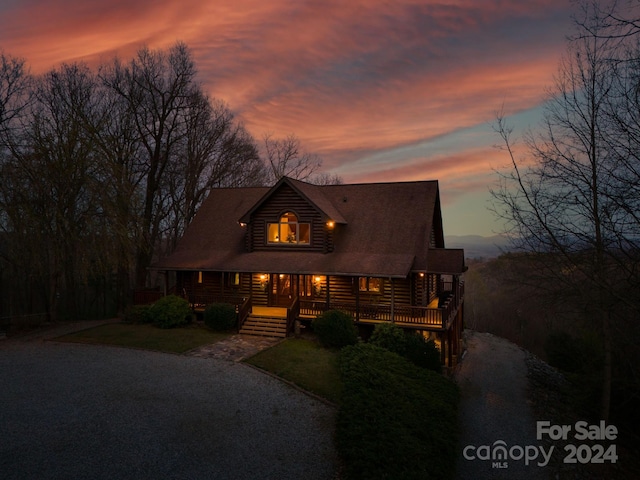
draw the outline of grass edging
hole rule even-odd
[[[214,332],[206,328],[197,326],[191,326],[172,329],[161,329],[149,324],[108,323],[59,336],[54,341],[123,347],[167,353],[182,354],[206,344],[215,343],[229,336],[229,334]]]
[[[295,390],[300,392],[326,405],[337,409],[339,406],[335,403],[328,399],[317,394],[298,385],[292,381],[282,377],[268,370],[252,364],[247,362],[243,360],[241,363],[245,366],[253,369],[261,373],[269,376],[280,382],[284,383]]]

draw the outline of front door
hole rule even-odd
[[[283,274],[271,274],[271,291],[270,306],[289,306],[296,293],[295,291],[296,283],[293,275]]]

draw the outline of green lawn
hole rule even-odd
[[[332,402],[339,403],[341,388],[341,382],[337,362],[338,352],[323,348],[317,342],[306,339],[290,338],[274,346],[261,352],[250,358],[246,362],[259,368],[266,370]]]
[[[182,353],[202,345],[214,343],[228,337],[231,334],[215,332],[204,327],[192,325],[187,327],[170,329],[161,329],[149,324],[136,324],[114,323],[99,326],[56,338],[60,341],[95,344],[103,344],[134,348],[138,348],[173,353]]]

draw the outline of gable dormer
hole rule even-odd
[[[333,234],[336,224],[345,224],[346,222],[331,202],[327,200],[317,186],[284,177],[241,217],[240,223],[246,224],[246,251],[291,251],[332,252],[334,247]]]

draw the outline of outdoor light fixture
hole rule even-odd
[[[242,227],[246,227],[247,225],[247,224],[243,222],[239,222],[239,225]]]
[[[335,226],[335,222],[333,220],[329,220],[326,224],[329,229],[331,229]]]
[[[314,279],[314,290],[316,295],[319,295],[321,291],[321,282],[322,278],[319,276],[315,276]]]

